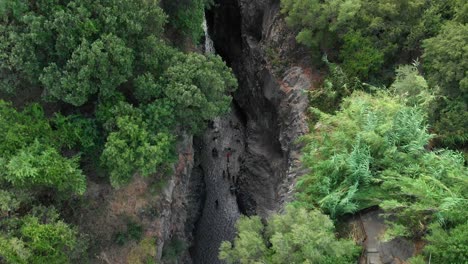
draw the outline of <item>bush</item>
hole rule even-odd
[[[330,53],[332,58],[339,58],[343,64],[343,68],[353,77],[358,77],[365,81],[372,81],[377,84],[382,83],[390,83],[392,78],[391,74],[397,64],[408,63],[420,55],[423,40],[438,34],[445,21],[452,20],[463,20],[462,5],[459,1],[426,1],[422,0],[408,1],[366,0],[329,1],[307,0],[281,0],[281,10],[286,16],[285,20],[291,26],[298,29],[299,33],[296,38],[298,42],[311,48],[312,57],[326,52]],[[458,45],[454,43],[450,45]]]
[[[174,59],[174,63],[167,70],[164,74],[163,78],[165,85],[165,94],[170,101],[174,103],[175,116],[178,123],[191,132],[200,132],[205,122],[227,111],[228,111],[232,98],[226,93],[233,92],[237,89],[237,81],[231,71],[225,64],[219,56],[208,55],[208,57],[198,54],[192,53],[184,56],[178,56]]]
[[[431,234],[426,237],[429,243],[425,248],[424,251],[426,255],[431,255],[431,260],[435,263],[465,263],[468,259],[468,223],[464,223],[456,226],[452,229],[446,230],[440,225],[433,225],[431,229]]]
[[[156,134],[148,129],[148,125],[144,120],[140,111],[135,111],[129,115],[117,116],[115,131],[110,133],[107,139],[101,158],[103,163],[110,172],[111,184],[115,187],[120,187],[130,181],[134,173],[138,172],[143,176],[147,176],[156,172],[159,167],[171,162],[173,159],[174,138],[166,133],[160,133]]]
[[[54,188],[62,194],[83,194],[86,189],[86,179],[79,167],[79,157],[70,158],[66,158],[62,156],[59,150],[63,145],[73,144],[74,139],[68,138],[63,138],[63,130],[58,131],[54,131],[49,121],[45,117],[41,107],[34,104],[26,108],[21,112],[16,111],[10,104],[0,101],[0,136],[4,139],[0,145],[0,152],[2,156],[0,159],[0,180],[9,183],[15,188],[33,190],[38,187],[45,187]],[[62,126],[71,126],[63,119]],[[62,140],[58,139],[60,136]]]
[[[169,23],[193,41],[197,43],[204,34],[202,24],[205,14],[205,8],[209,8],[213,4],[213,0],[168,0],[163,2],[163,6],[165,10],[169,15]]]
[[[466,50],[468,43],[468,25],[452,22],[445,25],[437,36],[424,41],[424,53],[423,58],[425,59],[424,68],[428,71],[429,80],[435,85],[439,85],[443,97],[438,100],[432,110],[431,117],[431,122],[434,128],[443,144],[452,147],[465,144],[468,140],[468,108],[467,104],[468,96],[468,78],[466,74],[468,70],[468,56]]]
[[[26,243],[26,247],[33,253],[29,259],[29,263],[35,263],[39,264],[46,263],[70,263],[69,254],[77,245],[77,231],[71,228],[62,221],[58,221],[44,224],[39,222],[39,219],[34,217],[28,217],[24,219],[24,224],[21,229],[21,233],[23,238]]]
[[[2,219],[2,229],[0,233],[0,251],[2,258],[2,263],[13,264],[32,263],[32,264],[55,263],[59,264],[70,263],[79,259],[86,250],[86,246],[83,240],[79,237],[76,229],[60,220],[56,211],[52,208],[38,207],[34,207],[30,213],[22,217],[10,216],[6,221]]]
[[[343,98],[349,96],[354,90],[358,90],[363,88],[361,83],[358,78],[351,78],[343,71],[342,67],[334,63],[330,63],[325,55],[322,59],[328,67],[329,73],[324,81],[323,85],[318,89],[310,90],[309,95],[310,105],[323,112],[332,113],[338,110],[340,104]]]
[[[267,227],[264,227],[259,217],[255,216],[250,218],[243,216],[239,219],[236,225],[238,232],[233,245],[226,241],[221,244],[219,258],[230,263],[323,263],[351,263],[356,260],[360,252],[358,248],[351,240],[337,239],[333,233],[334,227],[332,221],[325,215],[316,210],[308,211],[302,208],[288,207],[284,215],[275,215],[272,219],[268,221]]]
[[[166,246],[165,244],[162,255],[162,259],[172,262],[176,261],[180,254],[184,252],[187,248],[187,247],[186,243],[178,238],[174,238],[170,240],[170,241]]]
[[[121,246],[122,246],[131,240],[138,241],[142,240],[143,232],[143,227],[135,222],[133,221],[128,221],[126,226],[126,230],[122,232],[118,232],[114,235],[114,239],[117,244]]]
[[[312,171],[298,180],[298,204],[310,208],[318,206],[334,218],[372,206],[379,205],[390,215],[394,216],[398,222],[394,227],[400,234],[420,236],[425,233],[428,224],[435,220],[457,222],[462,221],[464,213],[456,209],[466,206],[466,182],[467,172],[462,154],[450,151],[427,151],[425,147],[433,137],[427,130],[423,105],[405,105],[409,102],[420,102],[416,99],[399,100],[386,93],[371,95],[361,92],[355,92],[350,97],[345,99],[341,110],[332,115],[314,111],[321,117],[311,133],[304,138],[306,144],[303,157],[304,164]],[[398,83],[394,84],[394,89],[403,89],[404,85]]]
[[[127,258],[127,262],[129,263],[136,264],[156,264],[156,248],[157,250],[156,242],[154,238],[144,238],[138,245],[132,249]]]
[[[26,188],[33,189],[36,187],[50,187],[55,188],[62,193],[70,192],[82,195],[86,189],[86,179],[79,167],[79,162],[78,158],[69,159],[62,157],[56,149],[43,145],[36,141],[35,143],[28,147],[21,150],[8,161],[3,169],[5,169],[4,179],[17,188]]]
[[[377,73],[381,68],[384,62],[384,55],[382,51],[374,47],[372,38],[365,37],[358,31],[351,31],[344,35],[343,38],[344,43],[340,52],[340,57],[343,62],[342,66],[350,76],[355,76],[363,80],[368,79],[370,75]]]

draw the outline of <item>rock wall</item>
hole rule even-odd
[[[248,214],[255,213],[265,217],[281,208],[284,201],[288,200],[288,194],[296,176],[300,173],[298,146],[294,141],[309,130],[306,124],[307,95],[304,91],[311,88],[311,77],[308,71],[298,66],[288,66],[280,73],[273,70],[273,66],[267,51],[274,47],[283,58],[291,55],[299,49],[295,42],[295,33],[286,27],[280,13],[279,0],[219,0],[215,8],[209,13],[211,34],[217,51],[232,67],[239,81],[239,89],[234,95],[235,101],[246,117],[245,148],[239,181],[240,193],[244,195],[240,200],[242,211]]]

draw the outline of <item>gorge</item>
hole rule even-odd
[[[283,203],[289,198],[290,191],[300,168],[298,161],[298,147],[294,141],[308,129],[305,123],[305,111],[307,107],[307,95],[302,91],[311,87],[310,79],[301,67],[292,67],[285,72],[281,82],[269,69],[264,49],[266,43],[282,34],[278,19],[279,13],[279,1],[245,1],[227,0],[219,2],[207,13],[208,27],[213,40],[215,49],[232,68],[239,81],[239,88],[234,94],[230,113],[214,120],[202,136],[195,138],[195,150],[194,167],[191,177],[200,180],[194,184],[205,186],[203,195],[197,196],[205,198],[198,203],[200,209],[194,218],[194,241],[190,251],[194,263],[221,263],[218,259],[218,247],[223,240],[232,240],[235,235],[235,223],[240,214],[251,215],[257,214],[266,217],[282,208]]]

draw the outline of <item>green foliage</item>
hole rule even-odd
[[[259,216],[254,216],[250,218],[242,215],[235,225],[238,233],[233,245],[227,241],[223,241],[220,247],[219,259],[226,261],[228,263],[265,263],[269,259],[268,249],[263,236],[264,227]]]
[[[309,47],[313,50],[325,46],[327,40],[331,34],[328,24],[329,19],[337,10],[335,4],[328,2],[325,4],[318,0],[303,1],[289,0],[281,0],[282,9],[282,13],[287,14],[286,21],[290,26],[299,27],[301,30],[297,36],[297,41]]]
[[[3,261],[8,264],[27,264],[31,254],[29,250],[25,248],[24,242],[19,239],[14,237],[12,238],[6,238],[0,235],[0,251]]]
[[[175,112],[176,120],[182,125],[192,131],[196,132],[200,131],[204,122],[213,118],[218,115],[227,111],[232,98],[225,93],[232,92],[237,88],[237,81],[230,70],[221,59],[219,56],[211,56],[206,57],[199,54],[192,53],[190,54],[176,57],[172,66],[170,66],[163,76],[163,81],[166,85],[165,93],[168,99],[175,104]]]
[[[468,141],[467,103],[468,99],[467,54],[467,17],[464,11],[468,6],[465,1],[455,0],[444,1],[440,0],[427,1],[421,0],[413,1],[399,0],[395,1],[379,0],[331,0],[327,1],[307,0],[282,0],[282,12],[287,15],[286,23],[300,30],[297,36],[297,41],[309,47],[315,52],[314,56],[324,52],[329,54],[333,61],[337,62],[350,77],[357,77],[362,80],[371,82],[377,85],[391,83],[393,70],[398,64],[408,63],[422,55],[426,76],[432,87],[441,87],[435,92],[428,92],[419,96],[439,97],[429,105],[430,123],[434,131],[439,135],[438,140],[443,146],[459,147]],[[334,89],[327,89],[320,98],[329,95],[325,102],[333,102]],[[406,79],[418,82],[406,68],[398,72],[399,76],[409,75]],[[339,104],[335,101],[335,105],[325,108],[334,109]],[[321,110],[328,112],[322,106],[318,105]]]
[[[10,104],[0,99],[0,136],[2,139],[0,146],[0,153],[3,158],[9,157],[14,154],[19,150],[33,143],[37,140],[42,143],[54,146],[55,142],[54,138],[54,133],[49,123],[44,115],[43,109],[38,104],[33,104],[27,107],[21,112],[16,111]]]
[[[5,20],[12,20],[7,24],[2,26],[2,30],[11,33],[4,36],[4,45],[0,45],[2,57],[0,71],[5,78],[0,87],[4,90],[11,92],[22,87],[43,85],[47,99],[61,100],[79,107],[87,102],[91,96],[96,94],[104,98],[115,92],[119,86],[129,80],[138,66],[134,62],[135,55],[139,57],[140,48],[150,35],[159,38],[162,34],[166,18],[157,0],[141,1],[84,1],[51,2],[41,3],[41,8],[36,8],[34,2],[23,6],[20,18],[14,15],[13,9],[3,12]]]
[[[49,223],[41,223],[37,217],[28,217],[23,220],[24,224],[21,229],[21,234],[28,248],[32,254],[29,259],[30,263],[69,263],[69,257],[67,252],[71,251],[77,246],[77,231],[69,227],[68,225],[61,221],[56,221]]]
[[[257,215],[251,218],[243,216],[239,219],[236,225],[238,234],[234,241],[234,246],[229,242],[225,241],[221,244],[219,258],[229,263],[325,263],[350,263],[354,261],[359,254],[359,250],[352,241],[336,238],[333,232],[334,228],[332,221],[325,215],[315,210],[309,212],[302,208],[288,207],[285,215],[275,215],[268,223],[266,229]]]
[[[52,120],[52,126],[56,128],[59,144],[69,149],[79,149],[88,154],[97,147],[96,144],[99,138],[98,131],[96,123],[93,119],[88,118],[78,115],[73,115],[65,116],[56,113]]]
[[[157,247],[156,244],[156,240],[153,238],[145,238],[140,242],[138,246],[132,249],[127,258],[127,262],[129,263],[136,264],[156,264],[155,260],[156,258],[156,251]]]
[[[414,1],[398,0],[394,1],[380,0],[330,0],[326,1],[310,0],[281,0],[282,13],[286,14],[286,21],[290,26],[300,29],[297,38],[298,42],[310,47],[314,55],[335,50],[337,55],[333,58],[339,58],[346,72],[354,76],[379,83],[388,83],[391,78],[389,74],[397,63],[408,63],[419,55],[422,41],[438,34],[445,21],[459,18],[462,20],[459,10],[463,4],[457,0],[445,1],[438,0],[430,1],[418,0]]]
[[[466,102],[468,101],[468,79],[467,75],[468,69],[468,25],[454,22],[446,24],[438,35],[424,41],[424,50],[425,68],[428,72],[430,81],[435,84],[440,86],[441,93],[444,97],[438,100],[431,115],[431,121],[436,132],[440,134],[440,138],[444,144],[451,146],[459,145],[468,142],[468,107]]]
[[[90,44],[85,41],[75,50],[65,66],[61,70],[54,62],[44,69],[40,79],[46,90],[48,96],[55,99],[59,99],[76,106],[80,106],[87,102],[89,97],[99,92],[99,96],[105,99],[112,95],[118,86],[126,81],[132,75],[132,65],[133,59],[132,50],[126,47],[124,42],[119,38],[111,34],[102,36],[101,38]]]
[[[22,149],[7,162],[5,167],[2,168],[4,171],[3,179],[10,183],[16,188],[27,188],[31,189],[35,187],[52,187],[63,193],[70,192],[82,195],[86,189],[86,179],[79,167],[79,161],[77,157],[70,159],[61,156],[56,149],[43,145],[36,141],[30,146]]]
[[[310,168],[311,173],[301,178],[298,183],[298,203],[307,207],[318,206],[333,217],[355,212],[373,205],[380,205],[388,214],[398,218],[394,230],[399,229],[401,233],[417,235],[425,233],[426,225],[434,220],[457,223],[463,219],[464,214],[454,208],[461,208],[467,205],[467,182],[468,172],[465,166],[463,157],[458,153],[447,151],[430,152],[424,149],[433,136],[428,133],[425,123],[425,115],[421,109],[425,104],[418,96],[425,91],[425,82],[421,79],[408,81],[408,76],[419,77],[411,68],[400,68],[399,76],[392,88],[396,94],[410,94],[416,97],[399,99],[382,92],[372,95],[361,92],[354,92],[352,96],[344,100],[341,111],[331,115],[314,110],[321,117],[312,132],[303,139],[307,144],[304,150],[304,164]],[[417,83],[419,87],[414,86],[409,89],[407,83]]]
[[[433,225],[431,229],[431,234],[426,237],[429,243],[425,248],[424,251],[426,255],[431,255],[431,260],[435,263],[464,263],[468,258],[468,221],[463,224],[458,225],[450,230],[445,230],[439,225]]]
[[[368,79],[370,74],[378,72],[384,62],[384,56],[383,52],[374,47],[372,39],[364,37],[360,32],[350,31],[342,37],[344,42],[341,52],[341,58],[343,61],[343,67],[350,76],[355,76],[362,79]]]
[[[427,262],[425,260],[423,256],[419,255],[412,257],[409,259],[408,258],[408,263],[411,264],[427,264]]]
[[[213,4],[213,0],[167,0],[163,1],[163,5],[164,9],[168,12],[169,16],[169,23],[181,32],[186,36],[191,38],[193,42],[198,42],[203,35],[203,30],[202,25],[205,14],[205,8],[209,8]]]
[[[22,217],[8,217],[11,224],[0,231],[0,253],[3,258],[2,260],[9,264],[28,263],[40,264],[45,263],[58,263],[56,264],[70,263],[82,254],[85,249],[76,229],[59,220],[58,214],[53,208],[35,207],[29,214]],[[8,223],[2,219],[2,226],[6,227]]]
[[[449,96],[461,96],[466,100],[468,97],[468,77],[466,73],[468,70],[468,57],[467,53],[468,45],[468,25],[459,23],[447,23],[438,35],[424,41],[424,51],[425,67],[429,74],[431,81],[439,85],[443,88],[445,93]]]
[[[19,208],[20,202],[13,194],[5,190],[0,190],[0,214],[3,215],[8,214],[8,212],[14,211]]]
[[[116,118],[106,124],[111,129],[101,157],[103,164],[109,169],[111,180],[111,184],[115,187],[120,187],[124,184],[128,183],[132,178],[133,174],[137,172],[144,176],[147,176],[156,172],[159,166],[169,163],[173,159],[174,137],[166,133],[156,133],[149,129],[149,125],[143,120],[143,112],[123,102],[112,109],[112,113],[116,113]]]
[[[167,45],[163,36],[164,27],[167,18],[157,0],[68,1],[31,2],[25,3],[9,0],[0,7],[3,22],[0,26],[0,59],[1,91],[13,93],[28,89],[41,90],[44,99],[69,103],[73,113],[86,112],[87,119],[74,114],[66,117],[56,114],[51,123],[26,120],[23,124],[28,127],[32,123],[43,126],[42,130],[48,130],[44,139],[32,127],[31,136],[16,140],[17,135],[27,129],[22,126],[4,129],[6,136],[11,138],[0,151],[13,153],[37,140],[46,147],[49,143],[58,151],[65,147],[74,151],[82,151],[86,154],[99,153],[104,146],[101,161],[110,173],[112,184],[117,187],[127,183],[135,172],[147,176],[172,162],[175,140],[174,131],[200,132],[207,121],[227,111],[231,100],[229,93],[236,89],[237,83],[231,71],[219,57],[196,54],[185,54]],[[212,4],[211,0],[195,0],[191,1],[172,1],[171,17],[176,14],[179,29],[195,39],[201,35],[205,7]],[[43,120],[43,112],[37,111],[37,116]],[[94,114],[98,122],[92,120]],[[93,105],[97,111],[93,114]],[[6,123],[11,120],[0,120]]]
[[[115,187],[119,187],[129,182],[134,172],[140,172],[144,177],[156,172],[157,168],[172,157],[172,139],[170,135],[166,134],[149,135],[146,129],[141,127],[125,118],[118,118],[119,131],[110,134],[107,141],[101,158],[103,162],[110,170],[111,184]]]
[[[125,232],[119,232],[115,234],[115,240],[117,244],[122,246],[131,240],[139,241],[142,239],[143,233],[143,227],[135,222],[133,221],[128,221]]]
[[[60,154],[59,149],[62,145],[66,145],[70,142],[66,140],[56,140],[62,135],[63,129],[52,130],[50,123],[44,116],[42,108],[37,105],[32,105],[28,107],[21,112],[17,112],[10,104],[0,101],[0,136],[4,139],[0,145],[0,151],[1,155],[0,160],[0,181],[10,183],[14,188],[27,189],[32,190],[36,187],[51,187],[64,194],[83,194],[86,188],[86,179],[79,167],[79,157],[65,158]],[[67,126],[66,121],[62,120],[62,126]]]
[[[468,124],[468,104],[466,100],[456,99],[452,100],[445,98],[437,102],[431,115],[431,120],[435,131],[439,133],[439,138],[445,146],[455,147],[459,147],[468,142],[468,136],[467,132]]]
[[[329,62],[327,57],[324,55],[323,60],[328,67],[329,73],[324,81],[323,85],[319,89],[315,89],[309,92],[310,105],[312,105],[321,111],[329,113],[332,113],[337,110],[343,98],[349,96],[354,90],[358,90],[362,88],[362,85],[358,78],[351,78],[343,71],[342,67],[334,63]]]
[[[416,62],[415,64],[411,65],[404,65],[397,68],[396,73],[396,77],[395,81],[390,88],[393,94],[398,97],[400,101],[404,102],[407,106],[420,106],[425,108],[429,108],[429,106],[435,98],[434,94],[433,96],[434,91],[431,91],[426,80],[420,74],[417,67],[420,65]]]
[[[171,241],[164,247],[162,255],[162,259],[163,259],[170,262],[177,261],[177,259],[180,255],[182,253],[187,249],[187,246],[185,242],[176,237],[176,238],[171,239]]]

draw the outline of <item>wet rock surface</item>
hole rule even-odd
[[[395,264],[402,263],[413,255],[415,251],[415,247],[413,243],[403,238],[395,238],[389,241],[383,241],[383,236],[387,227],[384,218],[380,215],[384,212],[380,210],[373,210],[362,214],[360,218],[366,237],[363,245],[366,250],[365,258],[362,259],[360,263],[364,264],[368,264],[372,263],[377,264]]]
[[[191,252],[195,263],[221,263],[218,259],[218,248],[222,241],[227,240],[232,240],[235,235],[235,229],[234,225],[240,214],[237,203],[238,183],[241,167],[241,158],[244,154],[245,148],[245,134],[244,127],[235,108],[233,107],[231,113],[226,116],[215,119],[203,136],[197,139],[198,153],[198,165],[203,171],[203,176],[206,189],[204,204],[201,217],[198,221],[195,227],[195,239]]]

